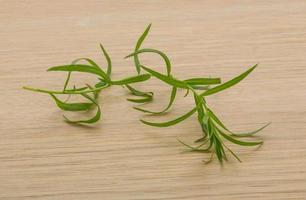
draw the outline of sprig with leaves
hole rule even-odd
[[[200,138],[195,141],[198,145],[194,147],[185,143],[180,140],[178,140],[192,151],[207,153],[211,153],[210,159],[206,163],[211,161],[215,154],[220,162],[221,163],[227,159],[226,150],[232,154],[237,160],[241,162],[239,158],[225,143],[226,141],[243,146],[255,146],[260,145],[264,142],[262,140],[250,141],[245,141],[238,138],[244,137],[251,137],[269,125],[269,123],[255,131],[247,133],[235,133],[229,130],[208,106],[205,98],[213,94],[218,93],[235,85],[247,77],[257,66],[257,64],[233,79],[221,84],[221,78],[212,78],[208,77],[202,78],[193,78],[184,80],[180,80],[174,77],[171,73],[171,63],[166,54],[159,50],[153,49],[140,49],[140,45],[138,45],[134,52],[125,58],[134,57],[138,73],[140,73],[141,69],[150,74],[154,77],[171,86],[172,90],[169,103],[167,107],[161,111],[156,112],[137,107],[134,108],[145,113],[156,114],[164,113],[169,110],[175,100],[177,89],[184,89],[187,91],[185,97],[191,91],[194,97],[195,107],[185,114],[173,120],[165,122],[152,122],[141,120],[144,124],[156,127],[168,127],[179,123],[187,119],[195,113],[199,116],[197,118],[203,134]],[[141,64],[137,55],[144,53],[155,53],[161,56],[161,57],[165,62],[167,74],[163,74]],[[151,27],[149,25],[141,37],[141,42],[145,39]]]
[[[172,74],[170,60],[166,54],[160,50],[149,48],[141,48],[142,44],[149,32],[151,23],[139,38],[135,46],[134,52],[124,58],[133,57],[137,75],[119,80],[114,80],[111,78],[112,70],[112,62],[110,57],[102,45],[100,46],[107,63],[107,68],[106,72],[95,62],[91,59],[87,58],[81,58],[74,60],[71,64],[52,67],[46,71],[60,71],[68,73],[64,85],[63,90],[50,90],[28,87],[23,87],[24,89],[49,94],[61,110],[77,112],[82,111],[88,111],[94,108],[97,108],[96,114],[91,119],[73,121],[64,116],[67,122],[72,123],[89,124],[97,122],[101,116],[101,110],[98,97],[102,90],[114,85],[125,86],[136,98],[129,98],[126,100],[136,103],[145,103],[153,101],[153,93],[140,91],[130,85],[134,83],[148,81],[152,76],[171,86],[172,88],[168,105],[163,109],[159,111],[153,111],[138,107],[134,107],[136,110],[153,115],[165,113],[171,108],[175,100],[178,89],[182,89],[186,90],[185,96],[192,94],[194,99],[195,105],[190,111],[179,117],[170,121],[157,123],[141,120],[144,124],[157,127],[168,127],[180,123],[197,112],[197,119],[200,125],[202,132],[202,136],[194,142],[199,144],[195,147],[185,143],[180,140],[178,140],[192,151],[198,152],[211,153],[211,157],[207,162],[212,161],[213,155],[217,155],[218,161],[222,162],[227,159],[226,150],[240,161],[239,157],[225,144],[226,141],[243,146],[254,146],[263,144],[262,140],[252,141],[246,141],[239,139],[242,137],[251,137],[270,124],[267,124],[255,131],[248,133],[235,133],[229,130],[207,105],[206,97],[222,91],[235,85],[247,77],[258,65],[255,65],[243,73],[229,81],[222,83],[220,78],[200,77],[182,80],[175,78]],[[140,63],[139,54],[152,53],[159,55],[164,61],[166,68],[166,74],[163,74]],[[93,86],[86,84],[82,87],[78,88],[74,86],[72,88],[68,88],[72,72],[78,72],[96,75],[99,81]],[[69,102],[71,95],[81,95],[86,101],[74,103]],[[62,101],[56,95],[68,95],[67,101]],[[142,70],[146,73],[141,74]]]
[[[68,111],[78,112],[79,111],[88,111],[93,108],[97,107],[97,111],[95,115],[91,118],[86,120],[79,120],[75,121],[71,120],[64,115],[65,120],[70,123],[91,124],[96,122],[100,119],[101,115],[101,107],[100,109],[98,98],[101,91],[113,85],[117,85],[124,86],[135,96],[142,97],[141,99],[126,99],[130,101],[137,103],[142,103],[152,101],[153,97],[153,92],[143,92],[134,88],[129,84],[146,81],[146,80],[150,79],[151,75],[147,73],[143,74],[140,74],[119,80],[112,80],[111,76],[112,72],[112,63],[110,57],[103,46],[100,44],[101,49],[106,59],[107,63],[107,69],[106,73],[96,62],[89,58],[81,58],[74,60],[71,64],[52,67],[46,71],[56,71],[69,72],[65,81],[63,90],[58,91],[54,90],[50,90],[28,87],[23,87],[24,89],[29,90],[36,92],[46,93],[50,95],[54,100],[56,104],[61,110]],[[84,87],[78,88],[74,87],[67,90],[72,72],[77,72],[93,74],[98,77],[98,82],[93,86],[86,83]],[[70,103],[68,102],[70,95],[79,95],[86,99],[86,102]],[[65,101],[60,100],[56,95],[69,95],[68,99]],[[77,64],[82,61],[87,63],[85,64]]]

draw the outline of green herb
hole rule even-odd
[[[49,94],[59,108],[64,111],[77,112],[85,112],[96,109],[96,114],[89,119],[79,120],[72,120],[64,115],[64,117],[68,123],[91,124],[99,121],[101,114],[101,109],[99,103],[99,94],[105,89],[111,86],[116,85],[122,86],[128,89],[135,98],[127,98],[128,101],[141,104],[153,101],[153,92],[143,92],[130,85],[138,82],[145,82],[153,76],[168,85],[172,88],[168,104],[165,108],[159,111],[153,111],[138,107],[134,107],[135,109],[148,114],[158,115],[167,112],[173,106],[177,93],[179,89],[187,90],[185,96],[192,94],[194,99],[194,106],[191,110],[175,119],[164,122],[152,122],[141,120],[144,124],[156,127],[168,127],[182,122],[197,112],[197,120],[202,131],[201,137],[193,142],[197,145],[196,146],[190,145],[180,140],[177,140],[192,151],[196,152],[211,153],[209,160],[206,163],[211,161],[215,154],[221,163],[227,159],[226,151],[233,155],[239,161],[241,161],[237,155],[227,146],[227,142],[243,146],[255,146],[263,144],[263,140],[253,140],[249,141],[241,140],[242,137],[251,137],[268,126],[267,124],[257,130],[247,133],[235,133],[229,130],[208,106],[205,97],[212,95],[227,89],[237,84],[248,76],[257,66],[257,64],[238,76],[224,83],[222,83],[220,78],[202,77],[198,77],[181,80],[172,75],[171,64],[169,57],[163,52],[159,50],[150,48],[141,48],[142,45],[151,27],[151,23],[139,38],[132,53],[124,58],[133,57],[137,75],[117,80],[111,79],[112,69],[112,62],[110,57],[105,48],[100,43],[100,47],[107,64],[107,68],[106,73],[94,60],[87,58],[79,58],[75,60],[70,64],[51,67],[46,71],[57,71],[66,72],[67,76],[62,90],[52,90],[27,87],[23,87],[24,89]],[[147,54],[152,53],[159,55],[163,60],[166,67],[166,74],[161,73],[143,65],[138,56],[141,54]],[[69,88],[69,84],[72,73],[77,73],[75,72],[92,74],[96,76],[98,80],[93,87],[87,84],[79,88],[74,87]],[[70,95],[78,95],[85,99],[80,102],[70,102]],[[68,95],[68,98],[64,101],[57,97],[57,95]],[[146,73],[141,74],[142,71]],[[81,61],[86,63],[80,63]]]

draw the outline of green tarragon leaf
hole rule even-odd
[[[63,110],[68,111],[85,111],[90,109],[94,104],[92,103],[85,103],[87,102],[81,103],[67,103],[60,100],[53,94],[50,94],[51,96],[55,101],[58,107]]]
[[[67,122],[71,123],[84,124],[91,124],[96,122],[100,119],[101,115],[101,110],[99,105],[94,98],[86,94],[83,94],[81,95],[88,99],[94,104],[97,106],[97,110],[96,115],[91,118],[87,120],[77,120],[75,121],[71,120],[64,115],[63,117],[65,118]]]
[[[137,52],[140,48],[144,40],[148,34],[149,31],[151,27],[151,24],[149,24],[143,33],[138,40],[136,44],[135,49],[134,51]],[[140,62],[137,54],[135,54],[134,57],[134,61],[136,69],[138,74],[140,74],[140,70],[141,70],[140,66]]]
[[[193,78],[191,79],[187,79],[183,81],[186,83],[192,85],[212,85],[219,84],[221,83],[221,79],[219,78]]]
[[[158,127],[166,127],[174,125],[188,118],[196,112],[197,108],[195,108],[193,109],[187,113],[183,115],[176,119],[166,122],[162,122],[158,123],[150,122],[143,120],[140,121],[147,125]]]
[[[213,123],[216,127],[218,131],[218,133],[220,133],[224,138],[233,143],[243,146],[253,146],[260,145],[264,142],[262,141],[244,141],[238,140],[232,137],[230,132],[229,131],[225,129],[217,123],[216,123],[213,121],[212,120]]]
[[[105,78],[105,73],[93,66],[81,64],[72,64],[70,65],[65,65],[52,67],[47,70],[48,71],[59,71],[78,72],[82,72],[94,74],[100,76],[101,78]]]
[[[214,94],[224,90],[235,85],[241,81],[249,75],[257,66],[257,64],[245,72],[231,80],[227,82],[210,89],[201,94],[201,96],[206,96]]]
[[[112,81],[112,84],[115,85],[125,85],[138,82],[142,82],[147,80],[150,79],[151,75],[149,74],[143,74],[135,76],[134,76],[120,80],[116,81]]]
[[[187,84],[184,82],[176,79],[170,76],[166,76],[158,72],[146,67],[141,65],[141,69],[142,68],[153,76],[168,84],[178,88],[182,88],[187,89],[189,88],[188,84]]]
[[[100,47],[106,59],[108,65],[107,69],[107,73],[106,74],[109,79],[109,81],[111,76],[112,70],[112,63],[110,57],[105,49],[101,43],[100,46]]]

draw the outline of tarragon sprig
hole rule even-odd
[[[159,111],[153,111],[138,107],[133,108],[142,112],[155,115],[167,112],[172,106],[176,98],[177,92],[180,89],[186,90],[186,96],[192,93],[195,105],[190,111],[175,119],[164,122],[151,122],[140,119],[145,124],[157,127],[168,127],[179,123],[185,120],[197,112],[197,117],[202,133],[201,137],[195,141],[197,146],[190,145],[180,140],[178,140],[192,151],[198,152],[211,153],[210,159],[206,162],[210,162],[215,154],[221,163],[227,159],[226,151],[230,152],[238,161],[241,161],[237,155],[227,146],[226,142],[228,142],[243,146],[255,146],[263,144],[263,140],[247,141],[240,139],[242,137],[251,137],[269,125],[267,124],[257,130],[247,133],[235,133],[229,130],[208,106],[206,101],[206,97],[227,89],[237,84],[248,76],[257,66],[257,64],[238,76],[222,84],[220,78],[202,77],[198,77],[181,80],[173,76],[171,63],[169,57],[163,52],[159,50],[150,48],[142,48],[143,42],[147,36],[151,27],[151,23],[139,38],[134,48],[134,52],[124,58],[133,57],[137,75],[118,80],[113,80],[111,76],[112,72],[112,62],[110,57],[104,47],[100,45],[101,50],[107,62],[107,68],[106,72],[94,61],[89,58],[81,58],[74,60],[71,64],[52,67],[46,71],[56,71],[67,72],[67,76],[62,90],[52,90],[28,87],[23,87],[24,89],[49,94],[61,110],[74,112],[87,111],[96,108],[96,113],[92,118],[83,120],[71,120],[65,116],[66,121],[70,123],[91,124],[97,122],[101,116],[101,109],[99,105],[99,95],[102,90],[114,85],[125,86],[136,98],[127,98],[128,101],[136,103],[145,103],[153,101],[153,93],[140,91],[130,85],[131,84],[148,80],[152,76],[172,87],[169,102],[165,108]],[[142,64],[139,58],[139,54],[146,54],[153,53],[159,55],[164,61],[166,68],[166,74],[161,73],[150,68]],[[82,87],[78,88],[74,86],[68,89],[71,75],[76,72],[91,74],[95,75],[98,79],[97,83],[93,86],[86,84]],[[80,95],[86,101],[78,102],[69,102],[71,95]],[[57,95],[68,95],[68,98],[64,101],[57,97]]]

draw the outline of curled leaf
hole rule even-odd
[[[142,97],[144,98],[136,99],[132,99],[128,98],[127,100],[135,103],[144,103],[149,102],[153,100],[153,93],[151,92],[144,92],[137,90],[134,88],[128,85],[125,86],[130,90],[130,91],[133,95]]]
[[[197,108],[195,108],[193,109],[187,113],[183,115],[176,119],[169,121],[165,122],[161,122],[157,123],[145,121],[146,120],[141,120],[142,123],[143,121],[143,123],[151,126],[160,127],[166,127],[174,125],[188,118],[196,112]]]
[[[159,50],[153,49],[142,49],[140,50],[139,50],[125,57],[126,58],[137,55],[143,53],[155,53],[161,56],[163,59],[166,65],[167,73],[168,76],[170,76],[171,72],[171,63],[169,59],[166,54]]]
[[[96,115],[91,118],[87,120],[79,120],[75,121],[71,120],[65,116],[63,117],[65,118],[67,122],[72,123],[78,123],[83,124],[81,123],[87,124],[91,124],[96,122],[100,119],[101,115],[101,110],[99,105],[94,98],[86,94],[83,94],[81,95],[88,99],[94,104],[97,106],[97,110]]]
[[[168,106],[161,111],[156,112],[140,108],[136,107],[133,108],[137,110],[138,110],[145,113],[156,114],[160,114],[164,113],[169,110],[173,103],[176,96],[177,90],[177,88],[175,87],[173,87],[172,90],[169,103],[168,102]]]
[[[60,100],[53,94],[50,93],[51,96],[55,101],[58,107],[63,110],[68,111],[85,111],[90,109],[93,105],[93,103],[85,103],[87,102],[81,103],[67,103]]]

